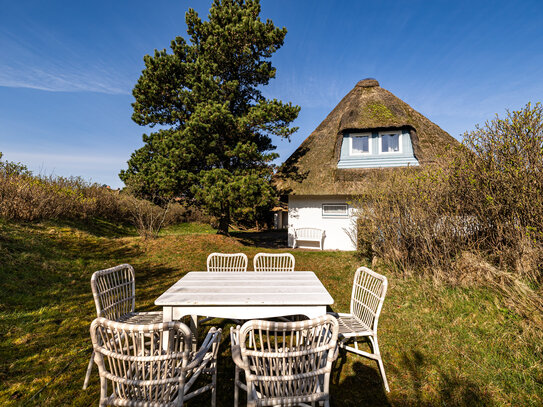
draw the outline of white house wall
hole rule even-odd
[[[350,204],[348,210],[349,216],[345,217],[324,217],[322,211],[322,204],[348,204],[349,198],[345,196],[300,196],[290,195],[288,205],[288,224],[289,228],[288,239],[288,243],[291,248],[293,244],[294,234],[294,228],[307,227],[319,228],[325,230],[325,237],[323,247],[326,250],[340,250],[347,251],[356,250],[356,246],[355,241],[352,237],[355,232],[354,224],[355,224],[354,210]],[[317,242],[314,246],[309,242],[301,242],[302,247],[319,247]]]

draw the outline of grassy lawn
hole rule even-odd
[[[103,223],[87,224],[33,224],[23,225],[0,223],[0,405],[86,406],[98,404],[99,395],[98,375],[94,369],[89,390],[81,391],[91,346],[88,328],[95,314],[89,280],[95,270],[127,262],[136,269],[137,309],[154,310],[154,300],[187,271],[204,269],[207,255],[214,251],[232,252],[241,250],[251,258],[259,251],[286,251],[274,248],[281,237],[271,233],[267,239],[259,239],[257,234],[237,232],[230,238],[215,235],[206,225],[182,225],[167,229],[157,241],[143,241],[130,230]],[[543,405],[542,333],[506,307],[504,299],[490,290],[479,288],[466,289],[445,287],[415,278],[401,278],[388,270],[378,270],[389,277],[389,290],[380,320],[379,339],[391,392],[384,393],[376,363],[351,355],[336,363],[331,391],[334,406],[432,405]],[[348,311],[352,279],[355,269],[363,263],[351,253],[294,250],[296,268],[315,271],[334,299],[336,311]],[[220,352],[218,402],[220,406],[233,405],[233,363],[230,358],[226,328]],[[209,405],[207,398],[195,398],[189,405]]]

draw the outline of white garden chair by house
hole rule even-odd
[[[135,312],[135,273],[133,267],[128,264],[123,264],[114,267],[94,272],[91,278],[91,287],[96,308],[97,317],[104,317],[110,320],[135,324],[149,324],[162,322],[163,316],[162,311],[148,312]],[[92,368],[94,357],[94,352],[90,359],[84,383],[83,389],[87,388]]]
[[[314,319],[297,322],[275,322],[259,320],[248,321],[243,326],[231,329],[231,338],[232,356],[235,363],[235,384],[234,405],[239,406],[239,387],[247,392],[247,406],[305,405],[309,403],[324,402],[324,406],[329,406],[329,384],[332,365],[337,356],[338,321],[328,314]],[[240,380],[240,371],[244,371],[245,383]]]
[[[277,254],[267,253],[257,253],[253,259],[254,269],[255,272],[290,272],[294,271],[295,263],[295,259],[293,255],[289,253],[281,253]]]
[[[207,259],[207,272],[247,272],[248,259],[244,253],[236,253],[232,254],[222,253],[211,253]]]
[[[354,278],[350,308],[350,313],[338,313],[339,331],[340,347],[348,351],[377,361],[386,391],[390,391],[385,372],[378,344],[377,335],[377,330],[379,317],[383,304],[387,290],[388,283],[386,277],[371,270],[365,267],[361,267],[356,270]],[[369,340],[373,353],[366,352],[359,349],[358,340],[366,336]],[[352,341],[354,346],[348,345]]]
[[[99,405],[168,407],[183,406],[184,402],[206,391],[211,390],[211,405],[216,406],[217,355],[221,337],[221,329],[211,328],[198,352],[191,352],[192,336],[190,329],[184,324],[178,321],[146,325],[137,325],[112,321],[105,318],[98,318],[93,321],[90,330],[96,362],[99,370],[101,390]],[[195,382],[202,374],[208,376],[208,380],[200,381],[201,387],[193,389]]]

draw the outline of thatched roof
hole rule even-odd
[[[343,134],[355,130],[409,129],[415,156],[421,166],[431,162],[444,151],[447,146],[459,143],[445,131],[388,91],[380,87],[376,79],[366,79],[359,82],[339,103],[325,119],[305,140],[280,168],[275,178],[276,185],[283,194],[308,195],[350,195],[360,193],[363,188],[368,186],[364,183],[367,173],[379,171],[385,173],[395,169],[337,169],[339,159]]]

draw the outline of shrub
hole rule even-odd
[[[543,239],[543,107],[539,104],[533,105],[528,104],[520,111],[508,112],[505,119],[496,118],[466,135],[462,146],[450,149],[449,154],[432,165],[417,169],[396,169],[377,183],[378,187],[359,198],[360,214],[358,225],[359,250],[362,255],[379,257],[403,270],[451,277],[455,270],[459,271],[457,260],[467,252],[476,254],[502,269],[537,283],[542,281]]]
[[[414,270],[435,273],[450,266],[456,254],[464,248],[470,239],[469,229],[465,230],[462,224],[460,212],[455,202],[450,200],[449,170],[445,161],[421,169],[407,168],[390,171],[375,184],[381,187],[369,190],[367,194],[359,199],[358,238],[359,252],[365,257],[371,258],[375,256],[382,258],[404,271]]]
[[[455,189],[454,194],[464,199],[466,211],[475,218],[480,230],[480,247],[496,263],[505,268],[511,269],[531,278],[541,279],[543,231],[543,108],[540,103],[533,106],[529,103],[521,110],[507,113],[505,120],[498,117],[464,136],[465,153],[455,169],[454,185]]]
[[[27,171],[6,171],[5,168],[14,168],[8,164],[4,163],[0,170],[0,217],[7,219],[19,221],[31,221],[62,218],[71,219],[83,219],[93,216],[105,218],[114,221],[122,221],[126,212],[122,207],[122,203],[115,191],[88,183],[78,177],[55,177],[35,176]]]
[[[156,238],[162,228],[168,224],[167,216],[172,202],[167,202],[164,207],[162,207],[146,200],[137,198],[132,195],[125,195],[123,201],[130,215],[131,223],[135,226],[138,233],[141,236],[145,239]]]

